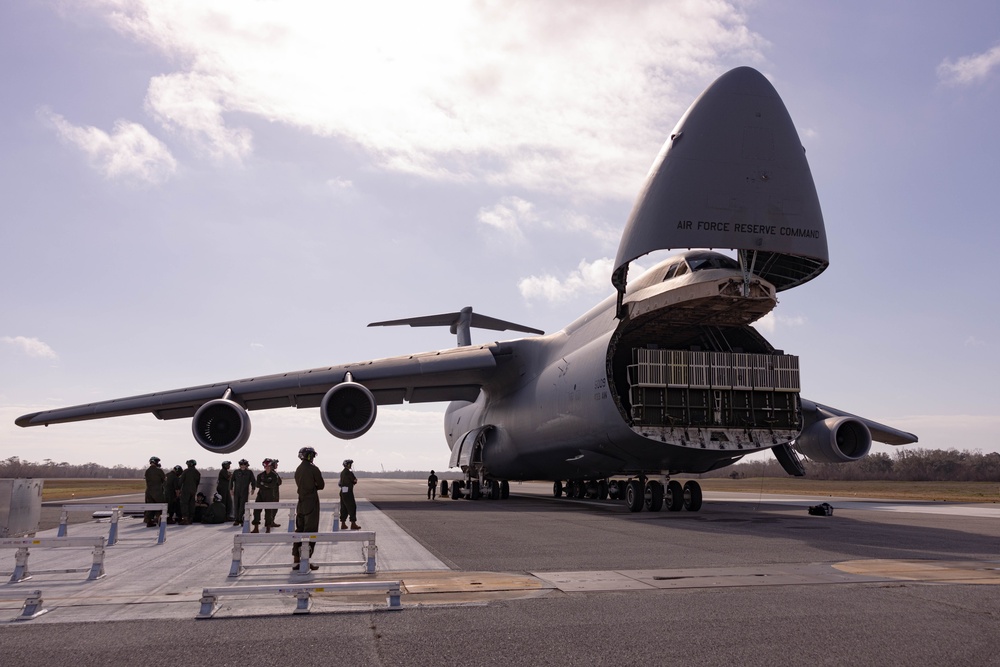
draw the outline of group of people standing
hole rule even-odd
[[[167,503],[167,523],[185,525],[199,521],[219,524],[229,518],[235,526],[242,524],[251,491],[257,491],[255,500],[259,502],[278,502],[282,480],[276,471],[278,459],[267,458],[262,461],[263,471],[254,476],[246,459],[239,460],[237,471],[230,471],[231,461],[222,461],[212,505],[203,502],[203,496],[197,491],[202,478],[195,460],[188,460],[184,469],[178,464],[164,474],[159,457],[152,456],[145,474],[146,487],[145,503]],[[326,486],[321,470],[313,463],[317,452],[311,447],[303,447],[299,452],[300,463],[295,473],[298,498],[295,525],[296,532],[318,531],[320,507],[318,492]],[[357,507],[354,491],[357,479],[352,470],[353,460],[346,459],[339,477],[340,519],[342,529],[360,530],[356,515]],[[265,532],[278,525],[275,521],[277,509],[264,509]],[[147,511],[144,516],[147,527],[157,527],[161,519],[159,511]],[[261,509],[254,509],[252,533],[259,533]],[[293,567],[299,567],[301,542],[293,545]],[[310,543],[310,554],[315,543]]]

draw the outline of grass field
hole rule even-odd
[[[1000,503],[1000,482],[913,482],[891,481],[827,481],[788,477],[784,478],[767,477],[738,479],[717,478],[698,480],[704,490],[708,491],[829,496],[912,500],[985,503]]]
[[[876,498],[911,500],[986,503],[1000,503],[1000,482],[963,482],[827,481],[784,477],[739,479],[711,478],[698,480],[705,491]],[[146,484],[140,479],[46,479],[43,490],[43,501],[54,501],[143,492]]]

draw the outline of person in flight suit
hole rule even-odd
[[[190,525],[193,521],[195,506],[196,495],[202,474],[196,468],[197,462],[193,459],[186,461],[187,468],[182,472],[180,481],[181,487],[180,501],[182,518],[179,524]]]
[[[321,471],[313,462],[317,452],[311,447],[303,447],[299,452],[300,463],[295,472],[298,497],[295,520],[295,529],[296,533],[309,532],[315,532],[319,530],[320,511],[320,503],[318,491],[326,487]],[[293,563],[292,570],[298,569],[300,561],[301,542],[295,542],[292,547]],[[309,557],[312,558],[315,542],[309,542]],[[310,563],[309,567],[313,570],[318,569],[318,565]]]
[[[351,520],[350,530],[360,530],[361,526],[356,523],[356,517],[357,507],[354,492],[354,487],[357,483],[357,478],[351,470],[354,460],[348,459],[343,462],[343,469],[340,475],[339,483],[340,489],[340,517],[342,529],[347,529],[347,518]]]
[[[180,465],[176,465],[166,474],[163,489],[168,507],[167,516],[167,524],[179,523],[181,519],[180,496],[181,482],[180,478],[183,471]]]
[[[144,503],[162,503],[167,501],[164,492],[165,474],[162,470],[159,457],[154,456],[149,459],[150,466],[145,473],[145,480],[146,486]],[[148,527],[157,527],[161,519],[161,512],[157,511],[147,511],[144,513],[145,525]]]
[[[234,521],[233,525],[241,525],[244,520],[245,509],[246,503],[249,499],[249,492],[257,488],[255,476],[249,468],[249,462],[245,459],[239,461],[239,468],[232,473],[231,485],[233,493],[234,503]]]
[[[427,478],[428,490],[427,495],[429,499],[433,500],[436,495],[438,478],[433,470],[431,470],[428,479]]]
[[[232,497],[230,491],[232,475],[233,474],[230,470],[231,462],[227,460],[222,462],[217,481],[216,493],[220,496],[226,510],[226,518],[232,518],[233,508]]]
[[[276,460],[268,458],[262,461],[264,469],[256,478],[257,490],[256,502],[279,502],[279,488],[282,481],[280,477],[275,471]],[[266,532],[270,532],[270,528],[279,526],[274,521],[277,509],[266,509],[265,514],[265,522]],[[261,510],[255,508],[254,513],[252,533],[259,533],[259,529]]]

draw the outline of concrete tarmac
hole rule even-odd
[[[384,603],[318,599],[310,615],[291,615],[294,600],[274,600],[263,607],[235,601],[211,620],[193,620],[199,606],[193,598],[162,606],[171,612],[142,612],[143,603],[127,604],[110,619],[89,622],[82,606],[71,616],[57,609],[32,621],[10,622],[18,608],[0,604],[0,641],[5,664],[150,665],[195,661],[215,665],[269,665],[308,661],[314,664],[401,665],[446,664],[605,664],[689,662],[712,665],[911,665],[933,661],[939,664],[1000,665],[1000,506],[708,493],[701,512],[630,513],[620,501],[553,499],[548,484],[513,484],[509,500],[426,500],[423,482],[361,479],[358,491],[390,528],[408,537],[385,547],[414,553],[423,570],[381,569],[376,577],[404,581],[403,610],[386,612]],[[27,587],[47,588],[44,575],[26,583],[0,585],[0,598],[13,601]],[[217,531],[223,562],[233,538],[215,526],[189,526],[184,532]],[[808,516],[806,507],[826,501],[835,507],[833,517]],[[401,551],[386,556],[406,568],[411,556]],[[0,569],[9,573],[13,558],[8,549]],[[215,583],[191,581],[187,590]]]

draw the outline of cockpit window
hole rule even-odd
[[[708,269],[728,269],[739,270],[739,264],[734,260],[728,257],[716,255],[715,256],[696,258],[689,258],[688,261],[692,272]]]

